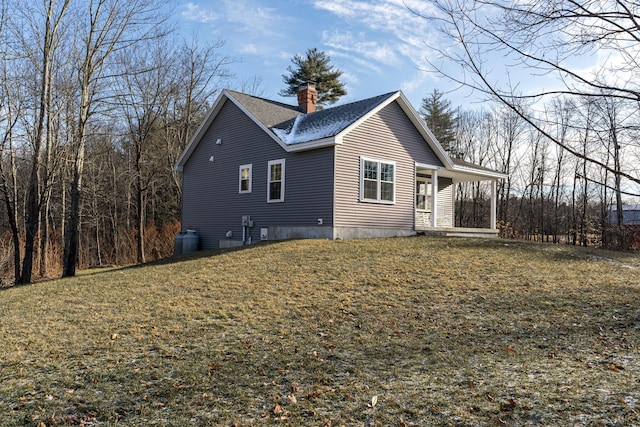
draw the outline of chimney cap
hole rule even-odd
[[[316,82],[312,81],[305,81],[298,86],[298,90],[311,89],[316,89]]]

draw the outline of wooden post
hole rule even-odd
[[[490,219],[490,229],[495,230],[497,223],[496,217],[497,203],[497,183],[495,179],[491,179],[491,196]]]
[[[431,227],[437,227],[437,203],[438,181],[438,173],[435,169],[432,171],[431,194]]]

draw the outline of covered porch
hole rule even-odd
[[[429,235],[447,236],[496,238],[499,231],[496,226],[497,194],[497,180],[506,178],[506,175],[495,171],[477,166],[457,159],[452,159],[454,168],[421,164],[415,164],[415,219],[414,228],[417,233]],[[455,188],[457,183],[487,181],[490,185],[490,209],[489,220],[485,228],[464,228],[455,226]]]

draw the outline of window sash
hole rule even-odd
[[[252,193],[252,164],[246,164],[239,167],[239,193]]]
[[[364,202],[370,202],[390,204],[395,203],[395,170],[396,172],[395,162],[361,157],[361,193],[360,200]]]
[[[283,159],[268,161],[267,199],[267,202],[280,202],[284,201],[285,170],[285,160]]]

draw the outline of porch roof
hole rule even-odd
[[[421,164],[416,164],[416,173],[430,175],[433,170],[437,170],[438,176],[451,178],[455,182],[461,182],[484,181],[489,180],[504,179],[508,177],[508,175],[491,169],[480,166],[461,160],[462,159],[451,158],[453,165],[449,167],[445,167]]]

